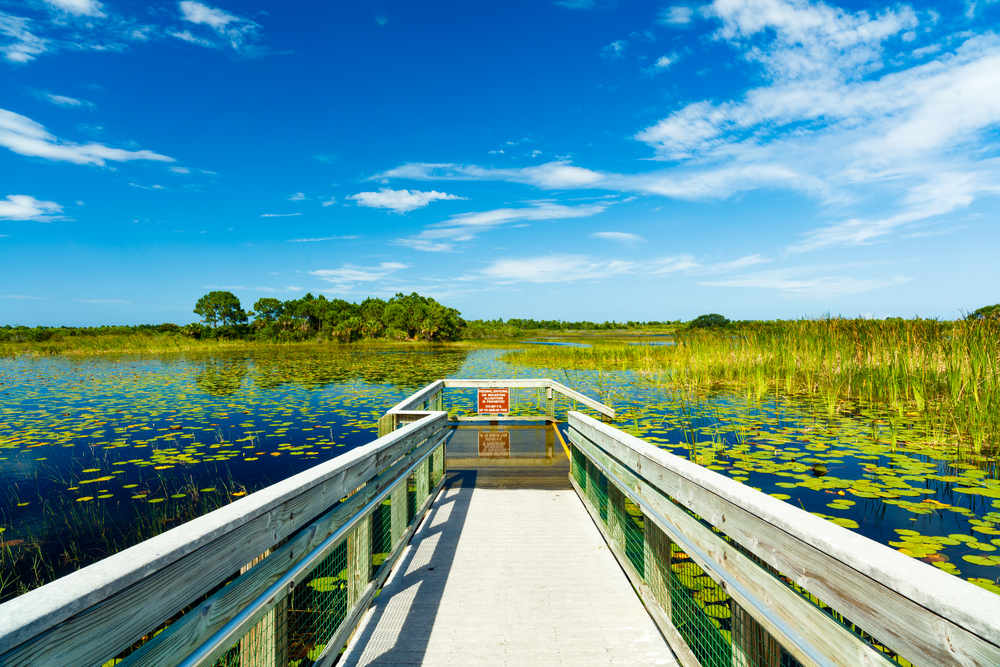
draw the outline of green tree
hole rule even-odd
[[[279,320],[284,312],[284,303],[278,299],[265,297],[258,300],[253,307],[254,315],[256,319],[266,325],[270,324]]]
[[[245,324],[249,318],[242,308],[239,299],[229,291],[213,291],[200,298],[196,304],[193,312],[201,316],[206,323],[214,329],[220,325],[230,325]]]
[[[719,314],[713,313],[699,316],[690,322],[689,326],[692,328],[706,328],[723,327],[729,324],[730,320]]]
[[[980,308],[966,316],[966,319],[970,320],[987,319],[1000,319],[1000,304],[996,304]]]

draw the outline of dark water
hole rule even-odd
[[[870,406],[755,401],[730,394],[683,393],[622,373],[527,369],[504,364],[501,351],[422,348],[415,353],[365,348],[354,351],[319,346],[231,354],[71,358],[0,359],[0,473],[3,477],[0,539],[17,549],[36,542],[73,569],[66,542],[87,535],[90,552],[102,550],[101,539],[121,547],[126,537],[109,537],[100,527],[128,527],[208,510],[375,439],[377,417],[415,390],[440,377],[550,377],[617,408],[618,426],[676,454],[985,586],[1000,576],[1000,487],[995,460],[959,454],[935,444],[917,415],[886,414]],[[541,413],[543,397],[535,390],[513,391],[514,413]],[[445,399],[453,414],[474,412],[475,390],[448,390]]]

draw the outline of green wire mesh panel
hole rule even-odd
[[[347,536],[274,607],[261,613],[257,622],[238,642],[222,652],[212,664],[219,667],[309,667],[321,658],[355,606],[364,598],[368,587],[379,575],[407,529],[417,517],[417,511],[427,499],[430,490],[444,475],[444,447],[439,447],[350,530]]]
[[[574,445],[572,451],[571,473],[609,536],[613,540],[703,667],[800,667],[798,662],[789,654],[696,563],[651,520],[645,517],[641,509]]]

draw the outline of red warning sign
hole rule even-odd
[[[484,431],[480,430],[478,436],[478,449],[480,458],[510,458],[510,431]]]
[[[509,388],[480,388],[478,391],[478,413],[483,414],[505,414],[509,413]]]

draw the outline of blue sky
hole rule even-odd
[[[715,311],[738,319],[837,315],[952,317],[1000,300],[998,123],[1000,119],[1000,2],[835,5],[803,0],[716,0],[708,4],[581,0],[555,2],[143,3],[109,0],[0,0],[0,324],[77,325],[191,322],[195,300],[210,289],[231,289],[248,309],[260,297],[296,298],[307,292],[354,300],[416,290],[457,308],[468,318],[519,317],[606,320],[673,320]]]

